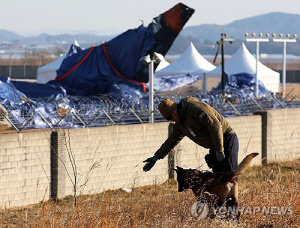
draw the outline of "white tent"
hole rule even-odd
[[[156,54],[159,55],[160,55],[161,60],[157,67],[155,71],[156,71],[156,72],[161,70],[171,64],[167,61],[166,60],[163,55],[162,55],[158,53]]]
[[[48,64],[38,68],[37,73],[37,83],[46,84],[47,82],[55,79],[57,75],[56,74],[56,70],[58,70],[64,58],[66,57],[67,53],[65,53],[65,54],[54,61]]]
[[[248,50],[243,42],[243,44],[237,51],[230,59],[226,61],[224,65],[225,71],[228,75],[243,73],[247,73],[251,74],[256,75],[256,60]],[[258,63],[258,78],[264,85],[267,89],[273,92],[279,92],[280,86],[280,73],[276,72],[259,62]],[[214,80],[218,79],[218,83],[221,81],[222,65],[220,65],[214,70],[206,73],[207,80]],[[206,89],[209,90],[213,87]]]
[[[55,79],[57,75],[56,73],[56,69],[57,71],[61,65],[62,62],[67,55],[69,53],[67,52],[57,59],[52,62],[48,64],[38,68],[37,73],[37,83],[45,84],[50,81]],[[74,45],[78,47],[79,47],[79,45],[77,41],[75,39]]]
[[[169,75],[173,75],[186,74],[191,73],[197,70],[202,70],[202,72],[212,71],[216,67],[208,61],[199,53],[191,42],[190,45],[182,55],[168,66],[160,70],[155,72],[155,76]]]

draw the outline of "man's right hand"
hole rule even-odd
[[[205,155],[205,160],[209,168],[216,169],[221,163],[225,157],[224,152],[210,152],[209,154]]]
[[[206,154],[205,156],[205,160],[209,168],[213,168],[211,169],[215,168],[216,164],[216,160],[214,156],[211,154]]]
[[[146,172],[150,170],[151,170],[151,169],[155,164],[158,159],[154,156],[152,157],[151,157],[147,159],[144,161],[142,161],[146,163],[143,168],[143,171]]]
[[[216,157],[218,161],[219,162],[220,162],[225,159],[225,155],[224,152],[216,152]]]

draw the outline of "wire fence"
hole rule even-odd
[[[90,97],[81,97],[69,96],[58,99],[52,97],[26,101],[18,104],[12,104],[7,101],[2,103],[8,113],[8,116],[3,116],[17,132],[27,129],[32,129],[49,128],[53,129],[62,128],[80,128],[102,126],[130,124],[146,123],[149,122],[149,102],[147,96],[140,98],[130,96],[112,95],[105,95]],[[300,107],[300,102],[297,96],[294,96],[290,99],[285,99],[278,95],[278,97],[271,93],[260,98],[256,98],[235,93],[227,93],[225,97],[220,94],[194,95],[197,99],[207,102],[225,117],[234,116],[251,115],[255,112],[281,108],[291,108]],[[183,96],[154,96],[154,122],[166,121],[159,112],[157,107],[162,98],[169,98],[177,103]]]

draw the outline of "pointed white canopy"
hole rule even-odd
[[[56,73],[56,69],[57,71],[61,65],[62,61],[64,60],[68,53],[68,51],[61,56],[52,62],[46,65],[37,68],[37,83],[45,84],[50,81],[55,79],[57,75]],[[77,41],[75,39],[74,44],[75,46],[80,47]]]
[[[66,53],[60,57],[52,62],[48,64],[38,68],[37,73],[37,83],[46,84],[47,82],[55,79],[57,75],[56,74],[56,70],[59,69],[60,66],[64,58],[66,57],[67,53]]]
[[[163,55],[162,55],[158,53],[155,54],[159,55],[159,57],[161,60],[157,67],[155,71],[157,71],[155,72],[159,71],[164,68],[168,66],[169,65],[171,64],[167,61],[166,60]]]
[[[226,61],[224,66],[225,70],[228,75],[243,73],[256,74],[256,60],[248,50],[243,42],[243,44],[237,51],[230,59]],[[280,86],[280,73],[276,72],[264,65],[260,62],[258,62],[258,78],[264,85],[267,89],[273,92],[279,92]],[[206,73],[207,78],[219,78],[221,81],[222,66],[220,65],[214,70]]]
[[[216,67],[208,61],[197,51],[192,42],[191,41],[190,45],[182,55],[168,66],[162,69],[163,70],[156,71],[155,76],[170,75],[175,75],[191,73],[197,70],[202,70],[202,72],[212,71]]]

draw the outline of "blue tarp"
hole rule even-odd
[[[1,79],[0,82],[0,99],[1,103],[5,102],[9,102],[17,104],[22,103],[24,100],[24,98],[27,98],[25,94],[16,89],[12,83],[11,84],[9,79],[4,82]]]
[[[61,95],[64,96],[66,95],[66,91],[63,87],[47,84],[32,83],[26,82],[16,81],[12,81],[5,77],[0,77],[0,81],[10,86],[10,91],[14,91],[14,93],[22,94],[23,96],[26,95],[26,97],[33,98],[37,98],[53,96]],[[4,84],[3,87],[1,88],[4,88]]]
[[[158,91],[171,91],[179,87],[194,83],[195,82],[202,79],[202,76],[196,75],[186,74],[182,74],[180,75],[175,75],[159,76],[155,76],[154,81],[154,89]]]
[[[148,67],[141,64],[139,60],[148,53],[151,57],[155,52],[165,55],[171,46],[173,42],[185,24],[193,14],[194,10],[188,7],[183,4],[179,3],[171,9],[153,19],[153,22],[146,27],[142,25],[136,29],[131,29],[127,31],[108,42],[101,45],[82,50],[76,54],[66,57],[57,71],[57,78],[49,83],[63,86],[69,95],[93,95],[118,92],[117,84],[124,84],[130,86],[137,86],[141,92],[144,87],[143,83],[148,82]],[[118,91],[120,93],[125,91]]]
[[[240,94],[250,95],[255,93],[255,75],[247,73],[242,73],[231,75],[227,75],[225,72],[225,90],[227,91],[231,91]],[[270,91],[266,89],[266,88],[263,83],[259,80],[258,83],[259,94],[262,95],[266,95],[270,93]],[[220,83],[217,87],[212,89],[212,93],[214,92],[218,92],[223,89],[222,88],[222,84]]]
[[[57,75],[56,79],[45,84],[22,82],[13,82],[13,85],[20,91],[30,98],[35,98],[60,95],[67,93],[68,95],[85,96],[103,94],[123,94],[136,95],[140,96],[142,92],[146,91],[145,83],[149,80],[148,76],[149,74],[148,67],[141,64],[140,59],[144,56],[149,54],[152,58],[153,53],[156,52],[165,55],[171,46],[173,42],[185,24],[195,11],[181,3],[179,3],[169,10],[153,19],[153,22],[146,27],[142,25],[135,29],[131,29],[116,37],[110,41],[101,45],[93,47],[83,50],[79,47],[75,45],[71,46],[68,53],[57,71]],[[6,78],[1,80],[6,82]]]

